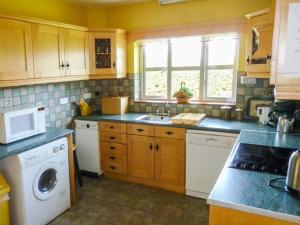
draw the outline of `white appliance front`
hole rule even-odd
[[[66,137],[58,140],[12,157],[5,158],[0,162],[2,171],[7,179],[11,186],[11,217],[12,225],[45,225],[51,221],[66,210],[71,207],[70,200],[69,169],[68,162],[68,150]]]
[[[90,121],[76,120],[75,140],[77,147],[77,157],[79,162],[79,166],[82,171],[94,173],[100,175],[104,172],[101,170],[100,159],[100,143],[99,126],[98,122]]]

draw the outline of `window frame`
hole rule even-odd
[[[171,88],[172,82],[172,71],[199,71],[200,77],[200,84],[199,91],[197,99],[192,99],[191,103],[204,102],[236,103],[237,78],[239,55],[240,39],[240,35],[237,33],[230,33],[236,35],[236,49],[234,59],[234,63],[231,65],[224,65],[208,66],[208,41],[205,36],[196,35],[202,38],[201,45],[201,58],[200,66],[196,66],[176,67],[172,66],[172,53],[171,38],[165,38],[168,44],[167,67],[154,67],[149,69],[145,67],[145,54],[144,47],[141,41],[139,45],[139,67],[141,72],[141,76],[139,98],[142,101],[160,101],[171,102],[176,101],[175,98],[172,98]],[[207,94],[208,71],[212,69],[220,70],[223,69],[233,69],[232,91],[232,95],[230,98],[224,97],[208,97]],[[145,86],[146,78],[145,71],[162,71],[167,70],[167,98],[164,96],[147,96],[145,93],[146,91]],[[230,34],[228,33],[219,33],[222,34]]]

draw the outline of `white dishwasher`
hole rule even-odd
[[[217,180],[220,173],[233,147],[238,136],[237,134],[219,132],[215,132],[195,130],[187,130],[186,139],[186,194],[190,196],[207,199],[207,198],[212,190],[214,185]]]
[[[75,120],[76,127],[75,132],[75,142],[77,146],[77,156],[80,168],[83,173],[93,174],[100,175],[103,173],[101,169],[100,160],[100,143],[99,126],[98,122],[90,121],[79,120]]]

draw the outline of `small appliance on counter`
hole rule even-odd
[[[0,143],[6,144],[26,138],[39,134],[46,132],[45,113],[45,107],[33,107],[31,108],[27,108],[9,111],[0,112]]]
[[[277,128],[277,132],[286,133],[287,133],[293,130],[293,126],[295,119],[293,118],[288,118],[287,115],[283,115],[285,116],[280,116],[278,119]]]
[[[291,100],[274,100],[273,104],[269,113],[269,119],[268,124],[274,127],[277,127],[278,121],[280,116],[284,116],[285,115],[288,117],[293,117],[293,115],[295,111],[295,101]]]
[[[268,106],[265,106],[261,107],[257,107],[257,115],[259,118],[259,123],[264,124],[262,125],[267,125],[269,121],[269,115],[271,108]]]
[[[297,150],[292,154],[290,158],[289,163],[286,181],[286,188],[289,192],[298,197],[300,197],[300,169],[299,171],[300,165],[300,150]]]

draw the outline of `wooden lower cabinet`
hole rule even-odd
[[[154,139],[153,137],[133,135],[127,135],[127,141],[128,163],[128,174],[131,176],[141,178],[150,179],[154,179],[154,149],[153,147]]]
[[[209,225],[263,225],[296,225],[296,223],[280,220],[273,218],[249,213],[222,207],[210,205],[209,218]]]
[[[162,182],[171,184],[184,186],[185,174],[184,176],[185,170],[185,144],[184,140],[177,140],[166,138],[155,138],[155,180]]]

